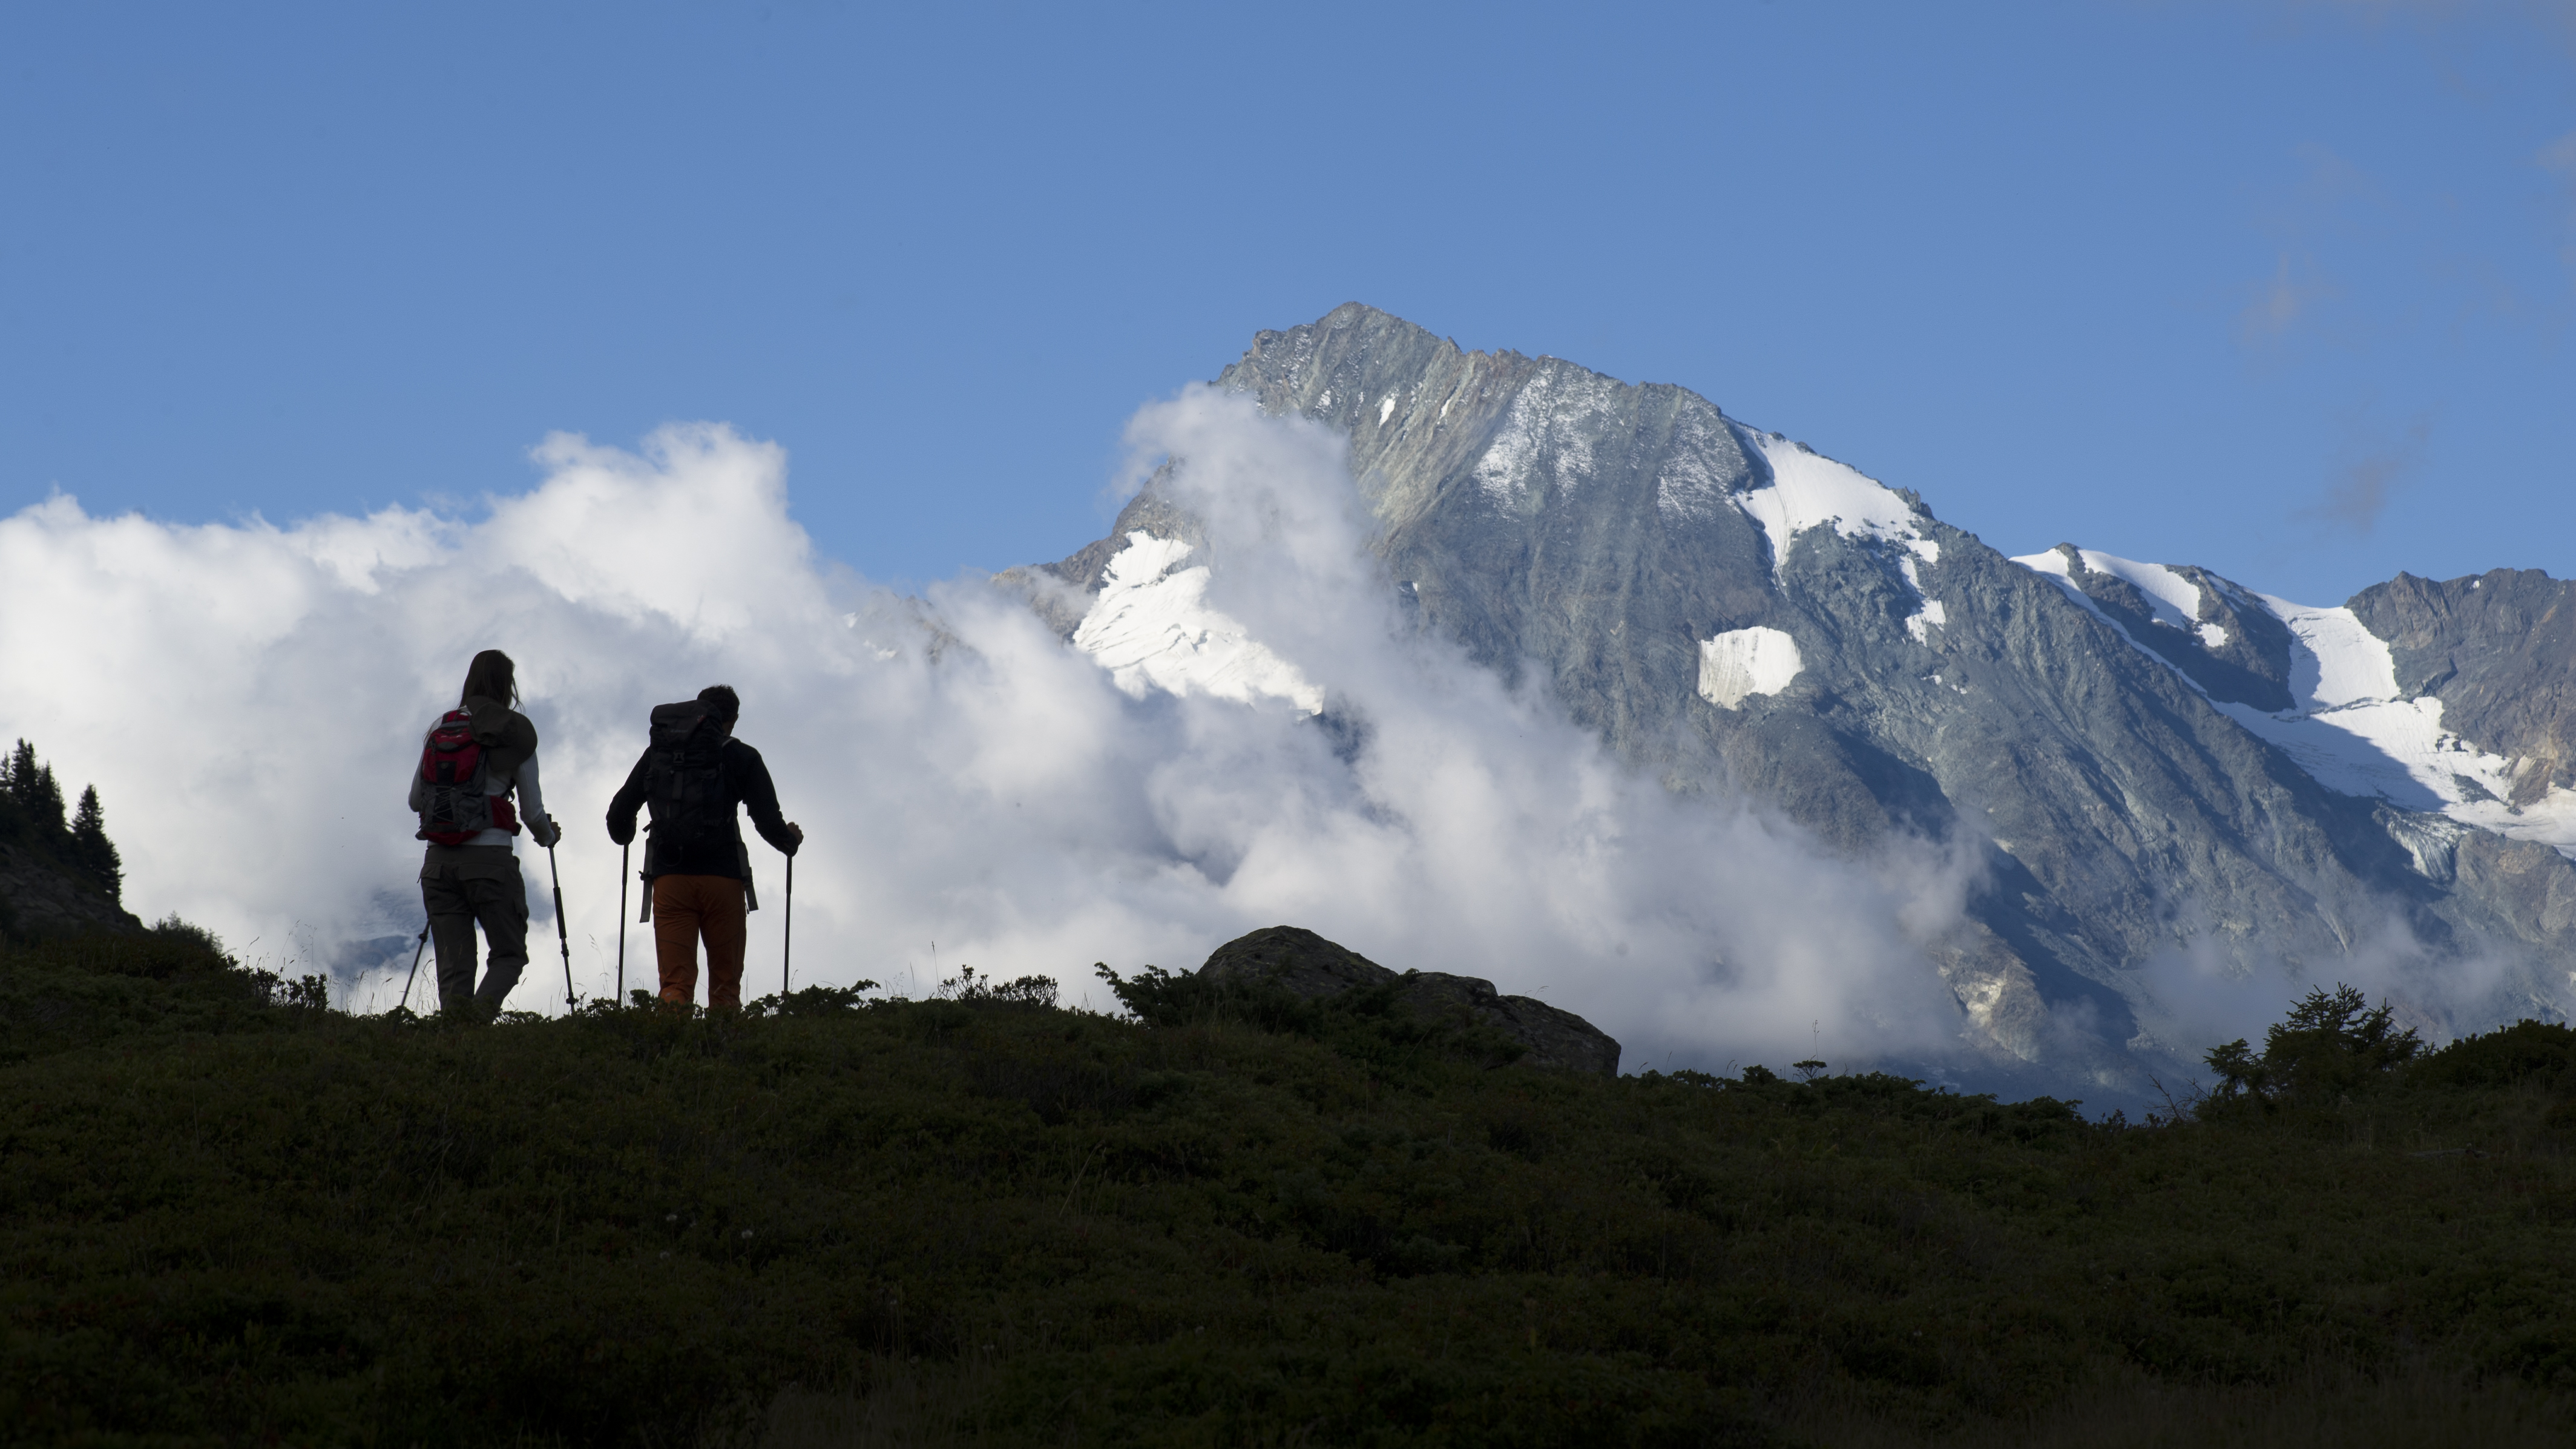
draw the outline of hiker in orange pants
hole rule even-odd
[[[736,1010],[740,1007],[748,911],[757,908],[747,849],[739,831],[737,808],[747,808],[763,840],[792,857],[804,838],[800,827],[783,819],[770,775],[758,751],[731,736],[739,715],[739,698],[731,687],[719,685],[703,690],[696,701],[655,707],[650,744],[609,806],[607,825],[612,841],[624,846],[634,838],[638,809],[650,804],[651,820],[644,875],[649,883],[647,912],[654,918],[661,1000],[680,1007],[695,1003],[699,942],[707,945],[709,1010]]]

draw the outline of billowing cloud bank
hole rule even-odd
[[[1105,1007],[1089,963],[1189,965],[1243,929],[1306,924],[1390,965],[1477,974],[1580,1011],[1628,1043],[1627,1066],[1942,1055],[1956,1046],[1962,1015],[1916,946],[1954,920],[1966,880],[1940,859],[1839,864],[1784,825],[1745,809],[1677,799],[1603,758],[1589,736],[1436,643],[1404,634],[1370,559],[1337,438],[1197,389],[1139,414],[1130,436],[1140,456],[1184,458],[1177,486],[1209,523],[1209,596],[1330,701],[1323,721],[1293,701],[1122,693],[1106,669],[1053,637],[1019,604],[972,580],[909,601],[834,575],[788,516],[784,453],[716,426],[668,427],[635,455],[558,436],[539,449],[545,482],[472,523],[398,508],[364,518],[174,528],[138,517],[95,519],[60,497],[0,523],[0,733],[33,738],[71,782],[95,781],[129,865],[128,904],[199,920],[271,967],[336,970],[336,999],[359,1011],[391,1005],[420,917],[403,777],[475,649],[508,648],[543,738],[546,792],[571,834],[559,853],[579,993],[612,988],[619,861],[599,819],[641,745],[647,708],[722,679],[744,693],[742,735],[768,755],[789,815],[809,831],[795,909],[799,982],[873,980],[919,995],[962,962],[1005,975],[1042,971]],[[750,990],[777,987],[779,858],[754,844],[765,909],[754,918]],[[511,1006],[559,1010],[563,975],[548,937]],[[640,929],[628,941],[628,985],[650,984],[649,942]],[[523,848],[542,918],[545,857]]]

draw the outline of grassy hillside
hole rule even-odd
[[[1054,1009],[1044,988],[960,984],[959,999],[883,1003],[817,990],[739,1020],[679,1020],[631,1008],[462,1030],[318,1010],[305,991],[234,969],[184,931],[0,955],[0,1442],[87,1444],[2043,1444],[2563,1444],[2576,1420],[2576,1181],[2571,1033],[2529,1026],[2344,1083],[2329,1100],[2243,1090],[2201,1122],[2095,1127],[2059,1103],[1995,1104],[1882,1077],[1593,1079],[1500,1066],[1495,1042],[1417,1029],[1364,996],[1332,1009],[1193,996],[1186,980],[1124,983],[1150,1024]]]

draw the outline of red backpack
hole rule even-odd
[[[475,737],[471,711],[461,708],[444,713],[425,741],[412,795],[422,823],[415,837],[439,845],[460,846],[484,830],[497,828],[516,836],[521,830],[509,797],[489,795],[488,751]]]

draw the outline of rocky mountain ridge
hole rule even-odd
[[[2179,958],[2328,979],[2359,950],[2396,951],[2431,972],[2474,958],[2494,968],[2469,1016],[2561,1015],[2576,914],[2576,798],[2569,775],[2569,583],[2511,570],[2443,584],[2402,576],[2332,610],[2292,605],[2195,567],[2139,564],[2069,546],[2016,561],[1938,519],[1926,504],[1669,384],[1629,385],[1556,358],[1470,352],[1400,319],[1352,303],[1307,326],[1260,334],[1216,385],[1341,432],[1385,569],[1409,615],[1509,678],[1535,669],[1565,709],[1619,755],[1684,793],[1747,790],[1855,857],[1899,835],[1955,843],[1984,857],[1965,921],[1924,949],[1960,1004],[1963,1038],[1994,1067],[2141,1091],[2151,1066],[2190,1060],[2199,1049],[2154,987],[2152,966]],[[1178,609],[1197,539],[1187,515],[1150,484],[1098,543],[1020,578],[1074,643],[1140,683],[1180,689],[1211,654],[1172,655],[1149,604]],[[1288,693],[1237,657],[1231,690]]]

